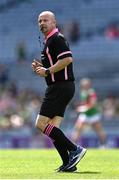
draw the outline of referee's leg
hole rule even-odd
[[[67,161],[65,165],[63,165],[63,170],[61,167],[61,171],[64,171],[69,170],[75,167],[75,166],[82,158],[85,154],[86,153],[86,149],[79,146],[78,147],[69,140],[60,129],[53,125],[48,123],[50,119],[47,117],[42,116],[38,115],[36,122],[36,127],[37,127],[46,135],[52,139],[53,143],[55,143],[60,147],[62,147],[64,153],[65,148],[69,153],[69,159],[67,159]]]
[[[36,121],[36,127],[42,131],[42,132],[50,137],[50,134],[48,133],[52,127],[53,126],[54,127],[60,128],[59,127],[63,118],[59,116],[55,116],[55,117],[51,119],[44,116],[42,116],[38,115]],[[62,168],[68,164],[69,162],[69,158],[68,151],[66,147],[62,147],[61,143],[59,142],[61,141],[52,140],[54,141],[52,141],[61,158],[62,160],[62,165],[58,168],[56,169],[58,172],[62,170]],[[49,126],[48,127],[48,128],[46,132],[45,133],[45,129],[48,124],[52,126]]]
[[[36,123],[35,124],[36,128],[40,129],[40,131],[44,132],[45,129],[48,123],[51,119],[48,117],[40,115],[38,115],[36,119]]]

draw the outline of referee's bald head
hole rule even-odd
[[[40,13],[38,17],[38,22],[40,29],[45,36],[55,28],[56,28],[56,19],[54,13],[50,11],[44,11]]]
[[[55,14],[51,11],[44,11],[39,14],[39,18],[43,16],[46,16],[52,19],[52,21],[54,21],[56,25],[56,19]]]
[[[44,11],[40,13],[39,16],[47,15],[55,19],[55,16],[53,12],[51,11]]]

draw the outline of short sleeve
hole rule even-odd
[[[56,36],[54,40],[54,46],[55,52],[57,59],[62,59],[68,57],[72,57],[72,53],[69,47],[69,45],[65,38],[64,39],[63,35],[58,35],[60,36]]]

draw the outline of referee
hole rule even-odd
[[[36,127],[51,139],[61,158],[63,163],[57,170],[57,172],[73,172],[77,170],[76,165],[86,153],[86,149],[81,147],[74,144],[67,138],[59,127],[63,118],[66,107],[72,98],[74,94],[75,90],[74,78],[72,64],[73,60],[72,57],[72,53],[69,48],[69,46],[64,36],[60,33],[56,27],[56,22],[55,15],[50,11],[45,11],[40,13],[38,17],[38,23],[40,30],[44,35],[45,39],[44,47],[41,54],[41,61],[33,60],[32,64],[32,68],[36,73],[38,75],[45,78],[47,85],[44,99],[39,113],[36,120]]]

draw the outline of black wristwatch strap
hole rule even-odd
[[[46,69],[45,74],[48,75],[50,74],[50,70],[48,69]]]

